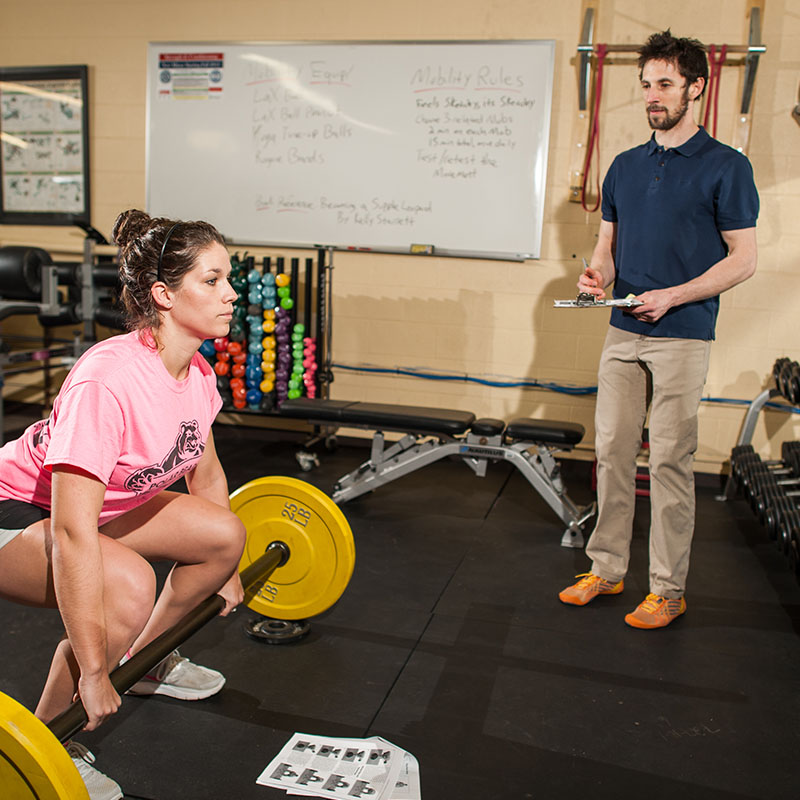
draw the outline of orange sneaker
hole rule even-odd
[[[650,593],[634,612],[625,616],[625,622],[630,626],[641,629],[653,629],[666,626],[686,611],[686,603],[684,597],[672,599]]]
[[[606,580],[590,572],[577,575],[580,580],[575,584],[568,587],[559,593],[559,598],[563,603],[581,606],[585,605],[600,594],[617,594],[623,591],[623,581],[615,583]]]

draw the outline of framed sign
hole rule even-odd
[[[87,70],[85,65],[68,66],[0,68],[0,224],[88,225],[90,216],[89,148]]]

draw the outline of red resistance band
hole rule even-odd
[[[708,126],[710,114],[713,104],[713,118],[711,130],[709,131],[712,137],[716,138],[718,117],[719,86],[722,66],[725,62],[728,46],[725,44],[722,45],[718,57],[716,45],[711,44],[709,50],[709,64],[710,68],[707,91],[707,98],[703,121],[703,126],[708,131]]]
[[[608,51],[607,45],[598,43],[596,52],[597,64],[597,71],[595,85],[595,96],[593,120],[584,168],[581,190],[581,205],[585,211],[594,212],[600,207],[601,197],[599,175],[599,164],[597,169],[596,184],[596,202],[593,208],[589,208],[586,203],[586,187],[589,177],[593,151],[599,141],[599,115],[602,92],[602,85],[604,61]]]

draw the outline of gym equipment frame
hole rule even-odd
[[[457,456],[479,477],[485,476],[489,461],[507,461],[516,467],[567,527],[561,539],[562,546],[578,548],[584,545],[582,526],[596,511],[596,503],[578,506],[571,500],[561,478],[559,465],[554,456],[555,451],[569,451],[582,440],[584,427],[574,423],[518,418],[509,423],[491,418],[476,419],[474,414],[456,410],[332,400],[312,400],[301,398],[284,402],[281,407],[281,415],[340,426],[374,429],[370,458],[355,470],[341,477],[334,488],[333,498],[336,503],[346,502],[448,456]],[[405,433],[400,440],[386,446],[384,430]]]

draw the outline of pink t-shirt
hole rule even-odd
[[[134,332],[110,338],[91,347],[71,369],[55,401],[49,418],[31,425],[19,438],[0,448],[0,499],[17,499],[51,509],[51,470],[54,465],[65,464],[80,468],[101,480],[107,487],[98,524],[102,524],[143,503],[193,469],[203,453],[212,423],[223,404],[216,388],[216,376],[207,361],[197,352],[185,380],[175,380],[167,371],[158,353]]]

